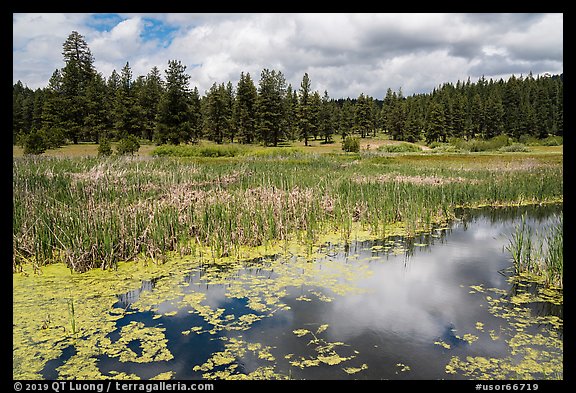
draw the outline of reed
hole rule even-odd
[[[184,157],[13,157],[13,271],[24,263],[33,263],[38,266],[63,260],[72,270],[83,271],[93,268],[112,269],[118,261],[145,258],[161,263],[170,251],[191,252],[199,246],[211,247],[213,256],[234,255],[241,245],[255,246],[300,235],[302,242],[313,243],[323,231],[340,231],[343,239],[349,239],[354,225],[358,224],[376,234],[385,235],[387,226],[402,221],[410,233],[429,227],[435,222],[453,218],[455,207],[466,206],[557,201],[562,199],[562,163],[529,156],[482,158],[482,166],[475,159],[434,155],[431,160],[418,155],[390,157],[383,161],[369,157],[304,153],[300,151],[291,151],[286,154],[250,154],[222,158]]]
[[[548,286],[563,287],[563,215],[561,214],[554,217],[551,225],[542,231],[536,231],[526,222],[526,215],[522,215],[520,223],[515,226],[514,230],[510,236],[506,248],[511,254],[515,270],[517,274],[526,273],[542,277]]]

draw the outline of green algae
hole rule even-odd
[[[364,370],[368,369],[368,368],[367,364],[363,363],[360,367],[349,367],[341,368],[348,374],[355,374]]]
[[[324,302],[330,302],[337,296],[366,291],[356,286],[357,279],[371,275],[369,266],[360,264],[354,266],[325,260],[318,264],[321,253],[309,254],[299,242],[280,246],[273,244],[242,251],[247,259],[220,258],[217,263],[208,263],[201,257],[171,258],[163,265],[138,261],[119,263],[115,270],[92,270],[85,273],[73,273],[62,264],[52,264],[41,268],[38,273],[29,271],[25,265],[21,272],[13,274],[13,378],[18,379],[41,379],[44,366],[51,360],[59,358],[65,349],[73,349],[74,354],[57,368],[59,378],[79,378],[96,379],[117,377],[137,378],[137,375],[118,373],[102,375],[98,368],[99,357],[106,356],[124,362],[147,363],[168,361],[174,357],[168,348],[161,318],[172,318],[183,312],[197,315],[205,321],[203,326],[194,325],[182,330],[182,334],[205,334],[216,335],[224,332],[247,331],[258,321],[291,308],[283,300],[290,288],[306,288],[300,300],[315,298]],[[196,291],[192,285],[183,281],[183,275],[202,271],[201,283],[208,285],[225,285],[225,296],[231,299],[246,299],[249,312],[237,316],[229,314],[222,308],[212,308],[207,302],[205,293]],[[159,321],[157,326],[146,326],[141,322],[132,322],[118,329],[117,321],[134,312],[152,312],[152,321]],[[141,286],[144,281],[153,282],[153,290],[142,290],[126,309],[115,307],[119,294],[126,293]],[[255,377],[269,376],[274,367],[274,356],[264,347],[257,355],[258,359],[271,361],[271,365],[251,375]],[[322,352],[316,360],[321,363],[335,365],[345,360],[328,351]],[[289,260],[262,258],[272,252],[286,254]],[[274,278],[264,274],[253,274],[249,272],[274,271]],[[321,324],[317,334],[328,328],[327,324]],[[211,362],[217,365],[224,359],[216,357]],[[110,339],[111,333],[117,333],[119,338],[114,341]],[[236,378],[232,370],[228,370],[230,378]],[[170,307],[160,311],[159,304]],[[139,347],[138,355],[132,348]],[[69,306],[74,303],[74,313]]]
[[[203,364],[193,366],[193,371],[203,371],[202,376],[205,379],[289,379],[288,376],[278,373],[275,369],[274,364],[275,358],[271,353],[272,348],[258,343],[254,343],[245,341],[240,338],[230,337],[221,337],[224,342],[224,350],[213,353]],[[254,370],[248,373],[242,373],[238,370],[237,359],[244,358],[250,356],[272,363],[272,364],[258,367]]]
[[[301,369],[323,365],[334,366],[355,358],[356,354],[349,356],[343,356],[336,351],[336,348],[347,345],[341,342],[334,342],[328,341],[326,338],[318,337],[328,329],[329,325],[327,324],[323,324],[318,327],[315,333],[307,329],[297,329],[292,332],[297,336],[301,338],[309,335],[313,338],[308,342],[308,346],[313,346],[315,354],[314,356],[300,356],[289,361],[290,365]]]
[[[539,315],[533,312],[530,305],[544,302],[549,302],[556,305],[563,305],[563,290],[546,287],[539,277],[516,276],[509,279],[513,283],[518,284],[519,292],[509,294],[501,289],[475,286],[472,295],[492,293],[484,296],[490,313],[504,321],[498,333],[493,328],[487,331],[489,338],[494,341],[505,340],[510,355],[499,358],[490,358],[479,356],[467,356],[463,358],[454,355],[445,367],[446,374],[459,374],[472,379],[562,379],[563,371],[563,341],[558,332],[562,330],[563,322],[560,317],[553,315]],[[536,291],[528,291],[527,279],[542,284]],[[472,345],[480,337],[466,333],[463,338]],[[477,322],[475,327],[481,335],[486,333],[483,322]]]

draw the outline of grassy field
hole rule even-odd
[[[531,146],[529,152],[437,153],[424,148],[420,153],[390,153],[379,150],[379,146],[396,143],[383,138],[363,140],[360,153],[343,153],[339,141],[328,145],[314,140],[308,148],[297,142],[288,147],[270,148],[259,146],[218,146],[204,141],[201,146],[211,150],[233,149],[235,153],[227,157],[154,157],[156,146],[144,144],[134,157],[97,157],[97,144],[71,145],[49,151],[40,156],[23,156],[20,148],[14,147],[13,171],[13,270],[17,271],[22,264],[31,263],[36,266],[62,261],[76,271],[112,267],[119,261],[141,258],[161,261],[171,252],[190,254],[201,248],[209,250],[216,257],[238,254],[240,248],[293,239],[312,245],[322,233],[337,232],[342,241],[348,241],[356,230],[364,230],[383,238],[398,223],[408,235],[454,217],[455,208],[463,206],[498,205],[556,202],[563,199],[562,146]]]

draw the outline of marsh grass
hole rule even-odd
[[[308,153],[298,149],[271,151],[265,154],[256,149],[243,156],[211,158],[205,157],[13,157],[13,270],[17,271],[23,262],[39,266],[63,260],[74,271],[85,271],[92,268],[112,269],[120,261],[144,258],[161,264],[170,252],[193,253],[208,247],[213,258],[235,255],[242,246],[257,246],[295,238],[311,246],[322,232],[337,231],[345,242],[358,227],[384,237],[391,225],[402,222],[408,235],[454,217],[454,208],[461,206],[537,203],[562,200],[562,164],[553,156],[485,156],[479,157],[425,156],[369,157]]]
[[[563,288],[563,214],[556,215],[551,226],[540,231],[535,230],[527,223],[526,214],[522,216],[519,224],[515,226],[514,230],[509,237],[506,249],[511,254],[515,270],[517,274],[526,273],[542,277],[547,285]]]

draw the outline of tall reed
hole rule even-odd
[[[516,273],[528,273],[544,277],[545,284],[562,288],[563,286],[563,214],[555,216],[551,225],[542,231],[535,231],[527,222],[526,215],[522,215],[520,222],[515,228],[509,238],[506,248],[511,254]]]

